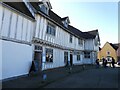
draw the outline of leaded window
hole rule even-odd
[[[48,14],[48,9],[43,3],[41,6],[40,4],[40,9],[43,13]]]
[[[50,49],[46,48],[46,62],[53,62],[53,49]]]
[[[82,39],[78,39],[78,43],[79,45],[83,45],[83,40]]]
[[[72,43],[72,40],[73,36],[71,34],[70,36],[70,43]]]
[[[64,63],[66,63],[67,65],[68,59],[68,52],[64,52]]]
[[[48,23],[47,28],[47,29],[46,33],[51,35],[55,36],[56,30],[56,29],[55,25],[54,25],[50,23]]]
[[[77,61],[80,61],[80,52],[77,52]]]
[[[90,58],[90,52],[84,52],[84,58]]]

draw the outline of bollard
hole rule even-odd
[[[72,67],[69,67],[69,73],[72,73]]]
[[[83,67],[83,70],[85,70],[85,65],[81,66]]]
[[[44,83],[47,79],[47,75],[45,74],[43,74],[42,79],[42,83]]]

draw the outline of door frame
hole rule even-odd
[[[34,45],[33,56],[33,61],[35,61],[35,57],[34,59],[35,55],[35,53],[38,52],[41,56],[40,57],[42,58],[40,58],[38,66],[39,66],[38,71],[42,71],[42,59],[43,55],[42,57],[43,53],[43,47],[39,45]],[[35,46],[41,47],[41,49],[37,50],[39,49],[35,49]]]
[[[73,55],[74,54],[70,53],[70,64],[72,67],[73,63]]]

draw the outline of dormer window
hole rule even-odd
[[[65,27],[68,28],[68,26],[70,22],[69,17],[64,17],[63,19],[62,17],[62,22]]]
[[[64,26],[68,28],[68,23],[65,21],[63,21]]]
[[[41,11],[46,14],[48,15],[50,9],[52,9],[52,7],[49,1],[50,0],[40,0],[42,1],[39,0],[40,2],[39,6]]]
[[[44,4],[40,4],[42,5],[39,5],[40,9],[43,13],[48,14],[48,10],[49,10]]]

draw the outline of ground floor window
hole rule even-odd
[[[88,51],[84,52],[84,58],[90,58],[90,52],[86,52]]]
[[[53,62],[53,49],[50,49],[46,48],[46,62]]]
[[[64,52],[64,63],[66,63],[67,65],[68,59],[68,52]]]
[[[80,61],[80,52],[77,52],[77,61]]]
[[[35,45],[35,50],[38,50],[42,51],[42,47],[38,45]]]

